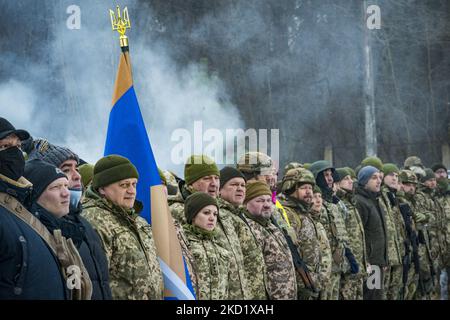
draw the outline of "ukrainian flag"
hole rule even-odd
[[[134,89],[133,84],[131,66],[128,47],[123,47],[116,79],[109,121],[104,155],[117,154],[126,157],[136,166],[140,176],[137,187],[137,199],[143,203],[143,211],[141,215],[151,224],[156,247],[164,279],[165,291],[165,299],[195,300],[194,292],[186,265],[184,261],[167,202],[167,198],[164,191],[140,109]]]

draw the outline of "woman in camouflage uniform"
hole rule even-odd
[[[218,205],[216,200],[207,194],[202,192],[198,192],[191,195],[186,199],[184,208],[187,224],[182,225],[188,241],[188,248],[194,259],[194,271],[197,279],[196,288],[196,295],[198,300],[220,300],[229,298],[229,280],[231,272],[237,272],[236,266],[231,258],[231,253],[224,243],[225,242],[219,240],[216,228],[219,211]]]

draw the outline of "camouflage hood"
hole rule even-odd
[[[286,200],[282,200],[281,203],[284,207],[288,207],[296,209],[298,209],[302,212],[309,212],[310,208],[311,208],[312,204],[307,204],[306,202],[299,200],[296,198],[290,196],[286,196]]]

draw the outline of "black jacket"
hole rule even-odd
[[[383,266],[387,266],[388,262],[387,249],[387,239],[385,219],[385,214],[378,201],[378,194],[366,190],[360,186],[357,186],[354,198],[356,202],[356,207],[360,215],[364,227],[365,235],[366,247],[368,262],[373,265]]]
[[[92,300],[112,300],[112,296],[109,281],[109,270],[107,258],[104,250],[102,244],[100,237],[87,220],[81,216],[82,209],[80,204],[78,208],[79,209],[71,211],[67,217],[69,219],[76,222],[77,224],[81,224],[85,232],[82,244],[79,248],[80,256],[81,256],[90,276],[93,286],[93,291]],[[87,261],[90,260],[90,262],[86,265],[85,261]]]
[[[47,228],[53,234],[54,230],[59,229],[62,231],[62,235],[68,239],[72,239],[82,259],[83,263],[87,270],[93,287],[92,300],[108,300],[112,299],[109,283],[109,273],[107,259],[102,247],[99,237],[90,224],[85,219],[80,216],[81,206],[67,215],[61,218],[57,218],[45,209],[36,203],[32,203],[30,210]]]
[[[39,299],[58,300],[67,299],[68,294],[64,280],[60,270],[59,262],[52,252],[38,234],[27,224],[17,217],[9,210],[0,205],[0,300],[6,299],[35,300]],[[23,204],[27,201],[30,193],[30,189],[16,185],[0,180],[0,192],[9,194]]]

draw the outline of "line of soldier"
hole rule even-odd
[[[393,164],[384,164],[377,158],[365,158],[355,172],[349,168],[335,168],[323,159],[312,164],[290,163],[286,168],[282,179],[277,182],[277,170],[269,156],[257,152],[248,152],[240,159],[235,167],[224,167],[220,172],[213,160],[203,155],[192,155],[185,164],[184,180],[167,171],[160,171],[161,180],[167,189],[169,206],[197,299],[300,299],[304,300],[413,299],[438,299],[441,290],[446,293],[446,271],[449,267],[450,199],[446,169],[442,164],[426,170],[417,156],[406,159],[403,171]],[[54,145],[43,139],[33,139],[25,130],[16,130],[6,119],[0,118],[0,272],[4,275],[0,281],[0,299],[162,299],[164,287],[150,225],[139,214],[143,205],[135,199],[139,173],[128,159],[116,155],[106,156],[93,165],[85,163],[70,149]],[[79,268],[78,280],[73,278],[73,264]]]

